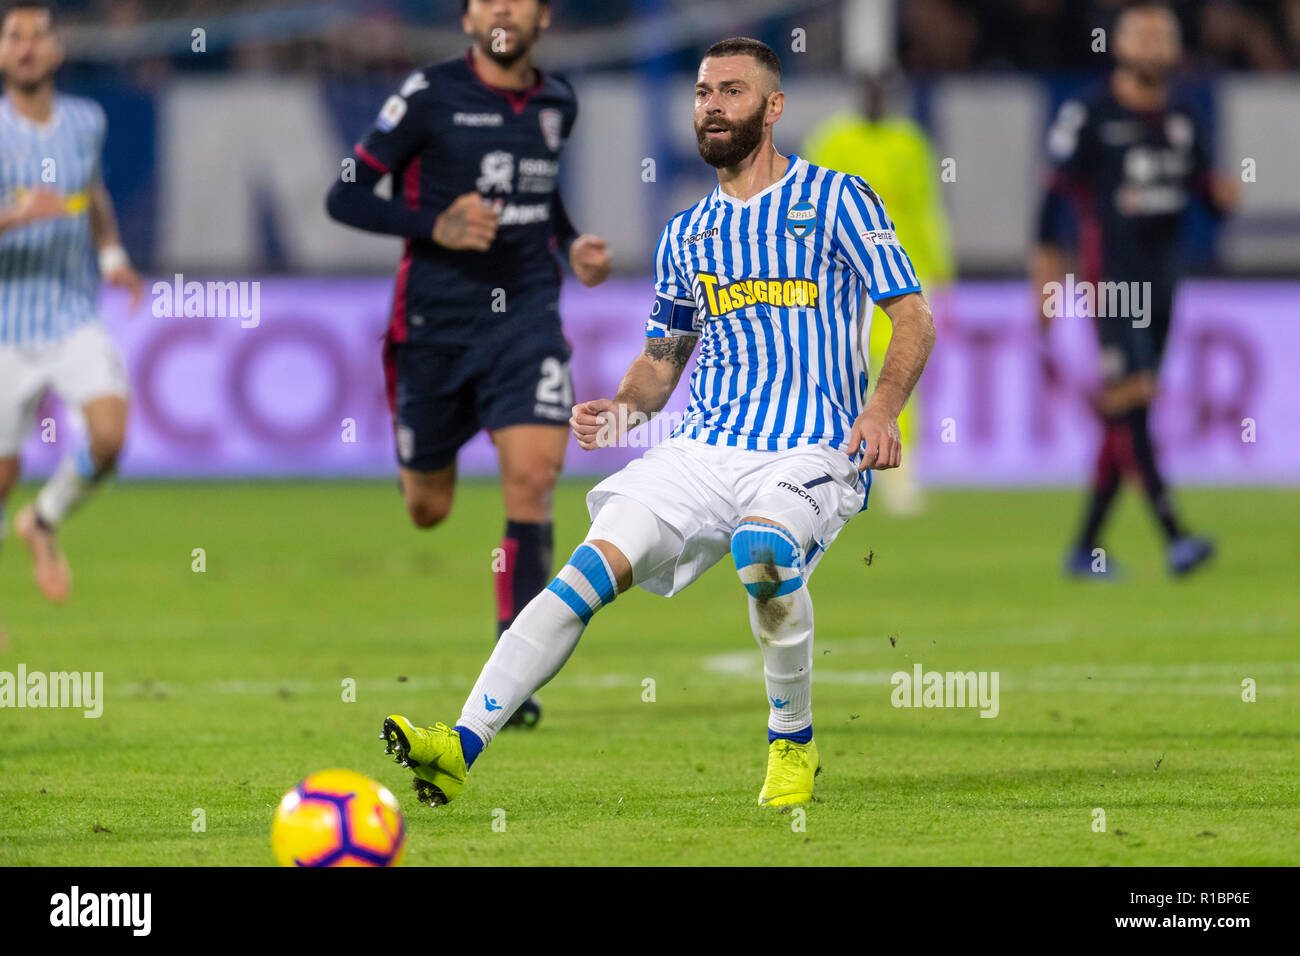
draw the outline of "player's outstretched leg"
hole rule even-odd
[[[1096,462],[1085,518],[1075,545],[1066,557],[1064,571],[1070,577],[1112,579],[1118,576],[1119,570],[1114,561],[1099,551],[1100,534],[1121,485],[1127,439],[1123,432],[1122,422],[1115,418],[1103,418],[1103,435]]]
[[[16,456],[0,455],[0,554],[2,554],[4,541],[8,528],[6,517],[6,508],[9,496],[17,482],[20,471],[20,462]],[[0,622],[0,649],[7,647],[7,641],[2,622]]]
[[[498,640],[514,622],[518,611],[545,588],[552,564],[553,527],[551,522],[529,522],[508,520],[502,544],[505,567],[494,575],[498,612]],[[541,703],[533,694],[520,706],[507,724],[508,728],[534,729],[540,721],[542,712]]]
[[[553,563],[553,531],[551,509],[555,486],[563,464],[569,433],[568,428],[539,424],[521,424],[492,430],[492,438],[498,452],[507,522],[501,545],[504,566],[493,566],[497,608],[497,638],[509,628],[520,611],[547,586]],[[531,696],[515,711],[506,728],[534,729],[540,721],[543,712],[537,696]],[[533,407],[536,389],[530,386],[526,392],[529,409]]]
[[[549,586],[528,603],[501,637],[472,690],[455,727],[439,724],[426,730],[418,728],[405,718],[394,714],[385,720],[382,735],[388,752],[414,772],[418,799],[432,806],[447,802],[463,789],[469,768],[522,703],[556,674],[571,655],[588,622],[599,609],[614,600],[621,587],[630,583],[630,564],[608,541],[583,541]]]
[[[124,441],[128,407],[127,399],[114,395],[106,395],[87,402],[82,409],[87,425],[89,442],[65,457],[38,493],[35,502],[21,510],[15,518],[15,530],[23,539],[32,555],[35,580],[47,599],[58,602],[66,599],[70,590],[71,574],[67,561],[58,546],[57,530],[65,519],[91,496],[115,468]]]
[[[814,778],[821,768],[813,734],[811,710],[811,678],[813,651],[813,605],[802,575],[802,549],[785,527],[751,515],[743,519],[732,534],[732,553],[738,573],[749,595],[749,612],[752,629],[763,655],[766,689],[770,707],[768,729],[769,748],[766,779],[758,799],[760,805],[775,806],[805,802],[812,798]]]
[[[1177,515],[1163,477],[1157,463],[1156,454],[1149,428],[1149,406],[1141,405],[1127,412],[1125,419],[1130,434],[1135,466],[1140,476],[1152,512],[1165,536],[1169,569],[1175,575],[1187,574],[1207,561],[1215,553],[1212,539],[1191,535],[1186,531]]]

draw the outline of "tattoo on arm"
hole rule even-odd
[[[653,361],[659,362],[668,361],[679,371],[687,365],[699,336],[686,335],[673,337],[651,338],[646,340],[644,354]]]

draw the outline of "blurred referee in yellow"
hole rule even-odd
[[[879,195],[889,196],[889,211],[899,238],[907,250],[927,297],[935,308],[938,290],[953,279],[954,269],[947,222],[937,186],[940,169],[927,136],[918,124],[907,117],[889,114],[889,103],[902,80],[896,71],[888,70],[867,75],[862,79],[863,114],[847,111],[834,114],[813,130],[800,153],[809,162],[863,177]],[[878,484],[885,509],[900,515],[918,514],[923,506],[917,475],[916,425],[918,395],[915,391],[899,419],[904,450],[903,465]],[[869,364],[874,382],[891,336],[891,323],[872,315]]]

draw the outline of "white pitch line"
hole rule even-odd
[[[1214,662],[1165,665],[1046,665],[1013,669],[997,668],[1003,690],[1054,692],[1069,689],[1091,692],[1119,692],[1133,694],[1167,693],[1216,696],[1240,694],[1242,678],[1270,677],[1256,691],[1261,696],[1291,696],[1300,692],[1284,680],[1275,680],[1300,674],[1300,662]],[[890,686],[897,672],[911,673],[913,660],[893,670],[845,670],[828,667],[819,657],[814,660],[813,682],[831,685]],[[704,668],[717,674],[739,679],[762,680],[762,656],[755,650],[714,655],[704,659]],[[842,645],[830,641],[830,648],[839,649]],[[1216,678],[1222,679],[1222,684],[1205,682]],[[1197,680],[1201,683],[1183,683],[1182,680]]]
[[[255,680],[224,680],[189,683],[149,681],[116,685],[110,689],[115,697],[179,696],[189,694],[272,696],[285,692],[305,695],[325,693],[342,693],[344,677],[334,680],[317,679]],[[462,675],[443,676],[413,676],[399,682],[396,678],[357,678],[355,687],[358,692],[427,691],[458,689],[468,693],[476,678]],[[588,689],[596,688],[641,687],[646,675],[607,674],[578,674],[567,677],[560,675],[552,683],[557,686],[567,686]]]

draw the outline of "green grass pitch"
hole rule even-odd
[[[51,608],[34,592],[21,543],[10,539],[0,563],[0,621],[10,634],[0,669],[103,671],[107,702],[98,721],[69,710],[0,709],[0,865],[268,865],[268,827],[277,798],[307,772],[340,765],[384,781],[402,801],[411,831],[407,865],[648,864],[989,864],[1148,865],[1295,864],[1300,861],[1300,599],[1296,585],[1300,491],[1191,490],[1180,497],[1193,524],[1218,536],[1222,553],[1207,573],[1181,582],[1166,578],[1154,529],[1135,495],[1125,497],[1108,541],[1130,572],[1126,583],[1066,583],[1057,570],[1081,503],[1076,492],[941,492],[923,518],[902,521],[874,511],[851,522],[811,579],[817,619],[814,715],[825,770],[805,816],[757,808],[766,750],[761,660],[747,624],[743,592],[727,563],[672,600],[632,591],[596,617],[567,668],[542,693],[546,716],[537,731],[504,733],[480,760],[461,799],[437,811],[415,804],[406,772],[382,755],[379,724],[393,710],[427,723],[453,720],[493,641],[491,562],[503,522],[495,483],[464,483],[450,522],[429,534],[410,529],[392,482],[114,485],[68,524],[63,540],[75,567],[72,602]],[[926,670],[999,672],[1000,714],[987,720],[975,710],[893,708],[889,675],[920,662]],[[567,481],[557,494],[557,563],[586,533],[585,482]],[[206,572],[192,571],[193,549],[205,549]],[[1244,679],[1256,681],[1257,701],[1242,701]],[[344,679],[356,680],[356,702],[343,701]],[[1094,831],[1095,809],[1105,811],[1105,832]]]

